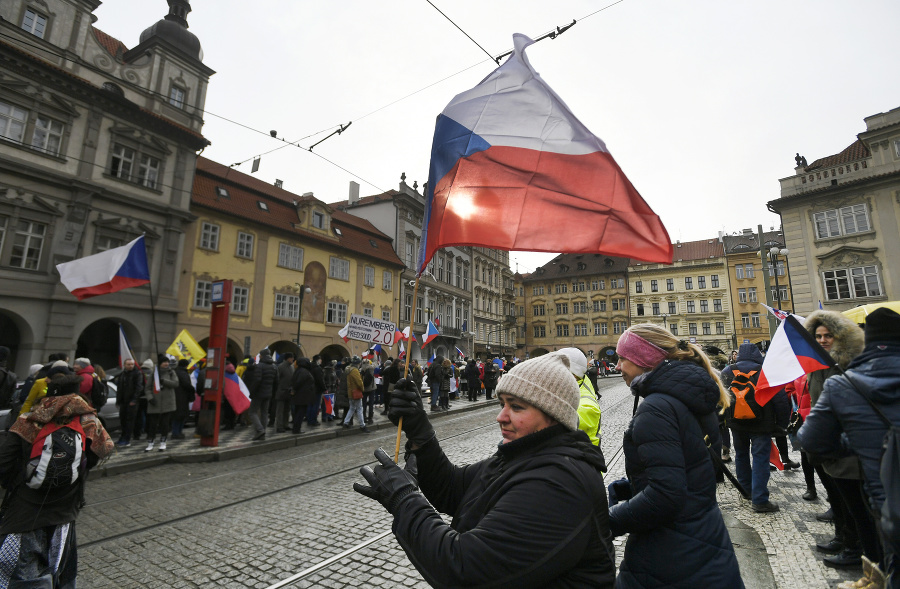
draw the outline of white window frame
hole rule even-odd
[[[717,274],[715,274],[710,276],[710,281],[712,289],[713,288],[719,288],[719,278]]]
[[[347,305],[342,303],[332,302],[328,302],[326,310],[326,323],[345,325],[347,321]]]
[[[185,89],[179,86],[173,84],[170,89],[170,95],[169,93],[168,103],[172,106],[179,109],[184,109],[185,102],[187,95],[187,93]]]
[[[247,314],[249,306],[249,287],[238,286],[234,286],[232,294],[231,311],[240,314]]]
[[[19,219],[13,234],[13,242],[10,260],[10,266],[28,270],[39,270],[48,227],[46,224],[26,219]],[[18,264],[13,261],[13,257],[19,258]]]
[[[254,235],[246,232],[239,231],[237,237],[236,256],[242,258],[249,259],[253,259]]]
[[[748,302],[753,303],[758,302],[757,291],[757,287],[748,287],[747,292]]]
[[[304,253],[303,248],[291,245],[287,243],[281,242],[279,248],[278,266],[299,271],[303,271]]]
[[[382,321],[390,322],[391,320],[391,312],[388,310],[382,310]]]
[[[285,293],[275,293],[275,304],[273,314],[275,318],[296,320],[299,316],[299,296]]]
[[[852,267],[823,271],[821,275],[825,292],[826,300],[831,301],[860,298],[879,297],[885,294],[878,267],[874,265]],[[835,287],[836,297],[829,296],[829,283],[833,283]],[[840,284],[845,284],[847,296],[841,296]]]
[[[364,307],[363,311],[363,315],[366,317],[370,317],[371,319],[374,315],[373,314],[373,309],[370,307]]]
[[[199,248],[214,251],[219,251],[219,240],[221,228],[216,224],[208,222],[202,222],[200,235]]]
[[[61,151],[62,147],[65,124],[44,115],[37,115],[35,121],[31,144],[34,149],[38,150],[51,155],[59,155]]]
[[[739,303],[746,303],[748,302],[747,297],[747,290],[744,288],[739,288],[738,291],[738,295]]]
[[[735,266],[735,278],[738,279],[742,279],[745,277],[744,274],[744,267],[742,264],[738,264],[736,265]]]
[[[193,308],[198,309],[211,309],[212,283],[211,281],[196,280],[195,284],[193,304]]]
[[[19,143],[23,143],[25,129],[27,124],[28,114],[27,110],[10,103],[4,101],[0,101],[0,137]]]
[[[350,264],[349,260],[344,259],[333,256],[330,256],[329,265],[329,277],[340,280],[349,281],[350,269]]]
[[[364,286],[370,287],[374,287],[374,279],[375,271],[374,267],[368,265],[364,267]]]
[[[312,216],[312,226],[321,229],[325,229],[325,217],[324,213],[317,211],[313,211]]]
[[[48,17],[45,15],[30,8],[29,8],[24,11],[21,27],[22,29],[39,38],[44,39],[45,37],[48,21]]]
[[[860,203],[842,207],[838,209],[830,209],[813,213],[813,223],[817,239],[826,239],[843,235],[849,235],[871,231],[872,227],[868,212],[868,206],[864,203]]]
[[[382,289],[386,291],[392,291],[393,275],[392,271],[388,270],[383,270],[383,282]]]

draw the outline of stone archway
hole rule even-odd
[[[117,368],[119,364],[119,326],[121,324],[127,340],[133,354],[138,355],[137,350],[141,349],[143,343],[139,330],[130,322],[117,318],[104,318],[93,322],[83,329],[77,340],[75,358],[84,357],[90,359],[93,364],[100,365],[106,370]],[[157,359],[154,355],[151,359],[156,365]],[[139,358],[135,358],[138,365],[143,361]]]
[[[529,354],[529,358],[532,358],[544,355],[550,352],[549,351],[549,350],[545,348],[535,348],[531,350]]]
[[[19,327],[21,323],[27,330],[27,325],[22,318],[10,314],[5,311],[0,313],[0,345],[9,348],[10,354],[7,360],[7,366],[12,370],[24,375],[22,378],[28,374],[26,370],[22,372],[21,367],[17,370],[17,362],[22,345],[26,342],[23,332]]]
[[[343,358],[351,356],[348,349],[338,344],[332,344],[322,349],[319,353],[322,357],[323,366],[327,362],[334,360],[341,361]]]

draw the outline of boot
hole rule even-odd
[[[166,438],[164,435],[161,439],[159,447],[159,451],[162,452],[166,451]]]
[[[149,452],[153,450],[156,441],[156,437],[154,436],[149,442],[146,448],[145,447],[145,452]]]

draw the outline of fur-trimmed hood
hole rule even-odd
[[[852,360],[864,350],[864,332],[849,318],[838,312],[823,310],[816,310],[807,317],[804,326],[814,337],[817,327],[824,325],[835,337],[830,354],[838,363],[840,367],[846,369]]]

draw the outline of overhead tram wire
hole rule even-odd
[[[456,23],[446,14],[442,11],[430,0],[425,0],[446,19],[452,24],[489,57],[499,65],[499,61],[500,57],[494,57],[476,41],[464,30]]]

